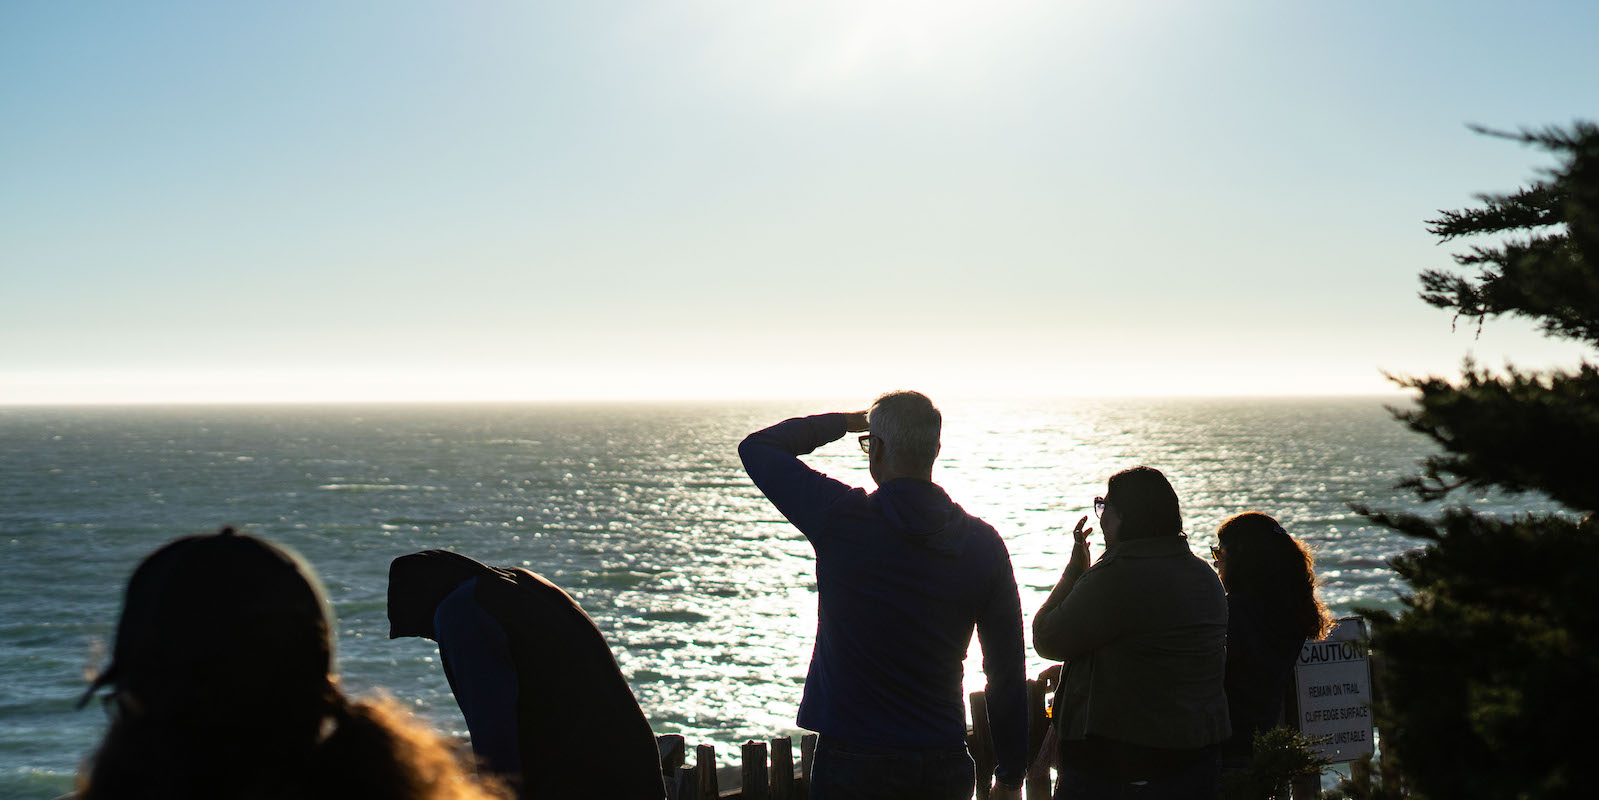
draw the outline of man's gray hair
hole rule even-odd
[[[939,452],[942,421],[941,413],[931,400],[919,392],[902,390],[886,393],[876,399],[869,412],[868,424],[870,433],[882,441],[888,461],[903,470],[915,472],[930,470]]]

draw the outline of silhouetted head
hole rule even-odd
[[[1105,511],[1100,520],[1107,542],[1161,536],[1182,536],[1182,522],[1178,499],[1173,488],[1161,472],[1146,466],[1137,466],[1114,474],[1108,481]]]
[[[331,622],[322,590],[310,567],[289,550],[226,527],[218,534],[183,537],[162,547],[140,562],[128,583],[111,662],[85,694],[80,707],[99,686],[112,686],[119,714],[164,719],[249,718],[261,715],[250,724],[272,727],[277,722],[311,736],[333,702]]]
[[[1308,638],[1321,638],[1330,627],[1331,621],[1323,605],[1315,596],[1315,578],[1312,555],[1304,545],[1294,538],[1272,517],[1258,512],[1247,512],[1228,519],[1218,529],[1219,551],[1217,568],[1226,591],[1249,593],[1260,597],[1268,613]]]
[[[181,538],[145,558],[130,578],[111,663],[83,699],[101,685],[111,685],[111,723],[79,784],[78,796],[87,800],[139,798],[240,800],[375,797],[409,800],[486,800],[492,793],[470,780],[448,745],[412,720],[391,700],[348,702],[339,691],[330,673],[333,661],[330,617],[321,588],[309,566],[287,549],[225,527],[219,534]]]
[[[869,411],[868,426],[872,438],[869,465],[873,479],[879,484],[897,477],[914,477],[930,479],[933,465],[939,453],[942,421],[941,413],[926,396],[914,391],[893,391],[878,397]]]
[[[433,549],[398,557],[390,563],[388,591],[388,613],[391,639],[412,636],[436,639],[433,621],[439,604],[465,581],[497,571],[495,569],[463,555],[445,550]]]

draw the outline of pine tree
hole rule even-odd
[[[1455,504],[1434,517],[1360,509],[1372,520],[1423,540],[1426,545],[1391,562],[1410,587],[1398,615],[1372,610],[1373,646],[1382,659],[1377,717],[1385,759],[1393,756],[1414,794],[1427,798],[1545,798],[1591,796],[1599,762],[1599,529],[1591,516],[1599,504],[1599,367],[1585,361],[1567,371],[1485,370],[1468,361],[1457,381],[1436,377],[1395,379],[1419,393],[1418,406],[1395,415],[1442,447],[1405,486],[1427,501],[1442,501],[1459,488],[1542,494],[1564,507],[1560,512],[1491,517]],[[1558,164],[1518,193],[1479,195],[1477,208],[1443,212],[1428,228],[1444,242],[1487,234],[1500,240],[1456,254],[1457,270],[1428,270],[1421,275],[1424,301],[1478,324],[1505,315],[1535,319],[1545,334],[1599,347],[1599,126],[1579,122],[1569,128],[1494,134],[1555,154]]]

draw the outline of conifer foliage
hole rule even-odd
[[[1599,777],[1599,557],[1599,526],[1579,521],[1599,508],[1599,368],[1589,362],[1549,372],[1483,370],[1468,360],[1461,378],[1400,378],[1396,382],[1419,393],[1418,406],[1395,415],[1442,447],[1406,485],[1424,500],[1441,501],[1460,489],[1542,494],[1560,503],[1565,511],[1489,517],[1462,505],[1449,505],[1436,517],[1362,510],[1369,518],[1426,542],[1423,548],[1395,559],[1393,566],[1412,588],[1399,615],[1371,611],[1374,648],[1382,658],[1377,716],[1385,758],[1395,758],[1412,794],[1427,798],[1547,798],[1588,796]],[[1498,242],[1471,246],[1455,257],[1458,269],[1424,271],[1422,299],[1477,324],[1504,315],[1531,318],[1547,335],[1599,346],[1599,126],[1580,122],[1568,128],[1491,134],[1545,149],[1558,163],[1532,185],[1515,193],[1479,195],[1477,208],[1443,212],[1429,227],[1444,242],[1487,235]]]

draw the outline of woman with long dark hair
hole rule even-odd
[[[1233,734],[1223,746],[1223,760],[1228,767],[1242,767],[1251,757],[1253,736],[1280,724],[1293,667],[1306,639],[1322,639],[1334,624],[1322,602],[1317,598],[1313,559],[1310,551],[1270,515],[1249,511],[1226,520],[1218,530],[1219,543],[1211,552],[1227,595],[1228,611],[1227,658],[1225,684]]]
[[[384,800],[487,800],[505,794],[473,780],[445,742],[414,721],[391,700],[351,700],[341,692],[334,677],[331,623],[324,594],[312,570],[298,556],[269,542],[225,528],[218,534],[178,538],[144,559],[129,580],[111,663],[85,694],[84,702],[102,685],[113,689],[105,699],[112,725],[80,780],[78,798],[252,798],[380,798]]]

